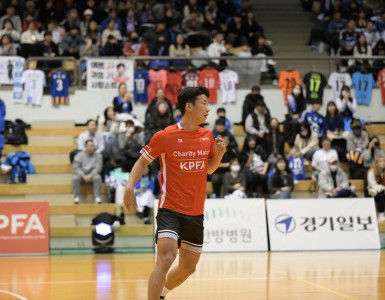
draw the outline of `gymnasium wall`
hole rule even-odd
[[[116,93],[104,92],[90,92],[83,90],[79,90],[74,94],[70,96],[70,105],[66,106],[54,107],[51,103],[50,96],[44,96],[42,107],[32,107],[21,104],[13,104],[12,95],[12,91],[2,91],[0,97],[5,101],[7,108],[7,119],[11,119],[20,118],[29,123],[33,121],[56,120],[69,120],[74,121],[79,124],[84,123],[88,118],[93,118],[102,113],[105,108],[112,104],[112,100]],[[374,89],[370,106],[360,106],[357,114],[360,118],[364,118],[368,122],[385,122],[385,106],[382,105],[381,97],[379,89]],[[280,121],[284,121],[284,116],[287,111],[287,107],[283,105],[283,98],[281,90],[275,87],[269,88],[262,88],[262,94],[274,117],[277,117]],[[238,90],[238,101],[235,105],[229,104],[225,105],[229,119],[235,122],[240,121],[243,101],[249,90]],[[135,105],[134,111],[139,120],[143,121],[146,105]],[[324,113],[326,108],[327,99],[331,99],[331,89],[326,89],[324,95],[324,104],[320,112]],[[213,124],[215,119],[215,112],[219,105],[211,105],[211,112],[208,119],[209,124]]]

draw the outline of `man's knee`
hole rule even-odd
[[[102,182],[101,177],[100,175],[94,175],[92,178],[92,182],[95,183],[101,183]]]
[[[196,264],[186,263],[183,264],[179,266],[183,272],[184,273],[189,276],[193,274],[194,272],[195,274],[196,268]]]
[[[172,251],[169,251],[169,252],[162,254],[160,254],[158,253],[157,263],[160,267],[168,270],[171,266],[176,258],[177,254]]]
[[[81,183],[82,181],[82,177],[78,175],[73,175],[72,180],[73,183]]]

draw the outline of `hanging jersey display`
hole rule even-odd
[[[331,73],[328,80],[328,84],[332,89],[333,95],[333,99],[337,99],[340,95],[342,87],[345,85],[349,87],[353,86],[352,85],[352,81],[351,77],[349,73],[341,72],[335,72]]]
[[[167,71],[165,70],[157,70],[159,71],[154,70],[150,70],[149,73],[150,84],[149,87],[149,97],[148,101],[150,102],[151,100],[155,98],[157,90],[161,89],[165,90],[167,83]]]
[[[68,105],[69,103],[69,77],[67,72],[63,71],[56,71],[51,74],[51,91],[52,103],[55,105]]]
[[[217,70],[213,69],[205,69],[200,72],[199,77],[199,85],[204,86],[209,89],[210,94],[209,101],[211,103],[217,103],[218,97],[218,87],[220,82],[219,77],[219,73]]]
[[[137,103],[146,103],[151,100],[149,100],[148,88],[149,84],[149,72],[146,70],[135,70],[134,75],[134,101]]]
[[[176,105],[178,101],[177,99],[177,95],[179,91],[182,87],[182,80],[181,73],[178,71],[170,71],[172,72],[168,72],[167,76],[166,95],[166,99],[167,97],[170,101],[172,105]]]
[[[278,87],[283,91],[284,101],[285,106],[287,103],[287,96],[291,94],[295,85],[300,84],[301,84],[301,81],[300,74],[297,70],[293,70],[289,71],[290,70],[285,70],[280,73],[278,85]]]
[[[44,72],[40,70],[30,70],[23,71],[22,79],[21,81],[24,86],[24,97],[26,105],[35,105],[42,106],[43,88],[46,84],[46,80]]]
[[[381,92],[382,104],[385,105],[385,69],[381,69],[383,70],[379,71],[377,79],[377,84],[379,85]]]
[[[183,85],[183,86],[194,87],[198,86],[199,78],[199,72],[189,71],[187,71],[182,73]]]
[[[355,72],[354,74],[353,72],[352,80],[355,92],[355,97],[358,105],[369,105],[370,103],[373,87],[374,89],[375,83],[373,77],[371,73],[367,73]]]
[[[303,81],[306,87],[306,99],[308,104],[314,103],[312,102],[315,101],[321,101],[321,105],[323,101],[323,95],[325,86],[327,85],[327,81],[324,75],[318,72],[310,72],[306,74],[305,75]]]
[[[221,100],[222,104],[230,103],[234,103],[236,102],[237,94],[236,88],[238,83],[239,83],[239,79],[238,74],[234,71],[227,69],[219,73]]]

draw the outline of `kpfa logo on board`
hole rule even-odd
[[[280,215],[276,218],[274,223],[277,230],[282,233],[285,234],[287,234],[293,232],[296,226],[296,224],[295,220],[292,216],[285,214],[281,214],[283,215]]]

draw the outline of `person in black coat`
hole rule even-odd
[[[251,93],[247,94],[243,103],[242,112],[242,123],[243,127],[245,125],[245,121],[248,115],[253,112],[256,106],[257,102],[261,101],[263,102],[264,101],[264,97],[260,94],[261,90],[259,86],[256,85],[251,88]]]
[[[131,96],[127,91],[127,87],[125,83],[121,83],[118,87],[118,91],[119,95],[113,98],[113,107],[115,112],[120,113],[131,113],[133,109],[132,101],[132,97]]]

